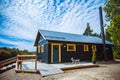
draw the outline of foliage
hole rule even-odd
[[[100,35],[96,33],[92,33],[91,36],[101,37],[100,36]]]
[[[109,29],[108,27],[108,31],[111,35],[111,40],[116,44],[120,45],[120,14],[116,16],[112,19]]]
[[[94,36],[99,37],[99,34],[95,33],[93,33],[93,31],[90,27],[89,23],[87,23],[87,25],[86,29],[83,34],[83,35],[90,36]]]
[[[9,52],[5,50],[1,50],[0,48],[0,61],[2,61],[2,60],[10,58],[11,56],[10,52]]]
[[[120,0],[108,0],[105,5],[104,10],[106,14],[106,18],[109,22],[110,20],[110,24],[107,30],[108,34],[109,32],[110,38],[115,45],[114,45],[113,49],[115,58],[120,55]]]
[[[112,20],[110,24],[110,27],[108,27],[108,32],[110,33],[111,37],[110,37],[113,43],[114,41],[115,45],[113,49],[115,57],[117,57],[117,55],[120,55],[120,14],[116,16],[112,19]]]
[[[20,50],[17,48],[13,48],[3,47],[1,48],[0,49],[0,61],[13,57],[17,56],[18,54],[20,55],[24,55],[27,54],[25,55],[31,54],[29,55],[35,54],[34,50],[33,52],[28,52],[28,50]]]
[[[87,35],[88,36],[92,34],[93,30],[90,29],[89,23],[87,23],[87,27],[84,33],[83,34],[83,35]]]
[[[107,30],[106,33],[105,37],[107,39],[105,40],[112,42],[110,38],[111,35],[110,34]]]
[[[119,14],[120,14],[120,0],[107,0],[105,4],[104,10],[106,14],[105,16],[107,21],[111,21],[113,17]]]

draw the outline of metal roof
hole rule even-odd
[[[102,39],[98,37],[91,36],[87,36],[76,34],[66,33],[62,32],[58,32],[45,30],[39,30],[39,31],[42,35],[42,37],[43,35],[46,40],[50,40],[61,41],[74,42],[87,43],[96,43],[94,44],[98,43],[96,44],[102,44]],[[112,44],[110,45],[114,44],[108,41],[106,41],[106,44]]]

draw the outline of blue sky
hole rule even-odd
[[[79,34],[83,34],[83,33],[86,28],[86,24],[89,23],[94,32],[99,33],[100,33],[99,13],[99,12],[98,8],[101,6],[103,7],[106,0],[0,0],[0,47],[5,47],[3,46],[10,47],[15,47],[23,50],[24,49],[31,51],[35,50],[34,43],[38,29],[40,29],[56,31],[71,33]]]

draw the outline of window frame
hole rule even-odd
[[[44,45],[41,45],[41,52],[44,53]]]
[[[67,44],[67,51],[76,51],[76,44]],[[74,49],[70,49],[69,46],[72,46],[73,48]]]
[[[38,46],[38,53],[42,52],[41,51],[41,46]]]
[[[86,44],[84,44],[84,52],[85,52],[89,51],[89,46]]]

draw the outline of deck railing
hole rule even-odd
[[[37,56],[36,55],[17,55],[17,65],[16,65],[16,70],[17,72],[22,72],[23,71],[23,72],[32,72],[30,70],[22,70],[22,64],[23,62],[35,62],[35,70],[34,71],[37,71]],[[33,70],[32,71],[33,71]]]
[[[13,57],[2,61],[0,61],[0,68],[1,68],[10,64],[16,62],[17,57]]]

